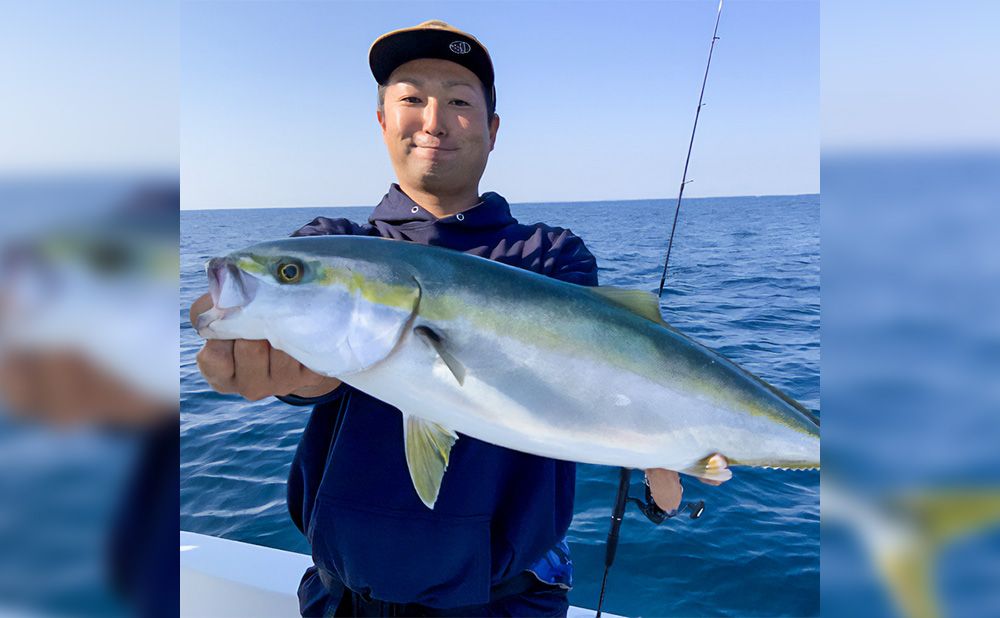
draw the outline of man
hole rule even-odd
[[[429,511],[416,496],[405,464],[400,415],[396,409],[332,378],[316,375],[292,359],[261,341],[208,341],[197,357],[201,371],[214,389],[256,399],[274,395],[291,404],[316,405],[294,459],[288,485],[289,511],[311,544],[315,567],[308,570],[298,590],[303,615],[565,615],[572,568],[563,539],[572,517],[576,465],[504,449],[466,436],[454,446],[451,465],[434,510]],[[379,94],[377,118],[397,179],[365,225],[319,217],[292,235],[353,234],[380,236],[456,249],[582,285],[597,285],[597,263],[580,239],[567,230],[541,224],[521,225],[512,217],[506,200],[494,193],[479,194],[479,183],[499,130],[493,67],[488,51],[475,38],[438,20],[383,35],[373,45],[368,56]],[[650,478],[659,504],[669,510],[679,505],[681,488],[676,472],[656,471]],[[192,306],[192,317],[210,307],[207,295]]]

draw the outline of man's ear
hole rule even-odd
[[[377,110],[376,113],[377,120],[380,126],[383,133],[384,134],[386,130],[386,126],[384,112],[381,110]]]
[[[490,135],[490,152],[494,149],[498,131],[500,124],[500,117],[498,114],[494,114],[491,122],[489,131]]]

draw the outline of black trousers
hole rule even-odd
[[[303,584],[300,588],[300,610],[303,616],[344,617],[506,617],[565,617],[569,606],[567,589],[541,582],[527,571],[492,588],[490,602],[483,605],[441,609],[413,603],[404,604],[381,601],[343,587],[339,582],[327,582],[324,586],[314,569],[309,569],[303,579]],[[337,601],[329,591],[338,588],[343,591]],[[303,591],[313,589],[313,593],[304,598]]]

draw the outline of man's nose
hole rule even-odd
[[[426,133],[437,136],[444,135],[446,132],[445,121],[442,107],[437,99],[431,98],[428,102],[423,111],[423,129]]]

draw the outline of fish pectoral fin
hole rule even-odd
[[[681,471],[683,473],[701,478],[719,482],[729,481],[732,477],[732,473],[728,466],[728,461],[726,457],[718,453],[715,453],[700,460],[693,465]]]
[[[659,299],[656,295],[646,291],[608,286],[599,286],[587,288],[598,295],[613,303],[623,307],[640,316],[658,324],[664,325],[665,323],[660,312]]]
[[[460,386],[464,385],[466,370],[464,365],[449,352],[442,337],[434,330],[424,325],[414,327],[413,332],[434,349],[458,382]]]
[[[442,480],[448,465],[451,448],[459,437],[455,432],[436,423],[405,414],[403,418],[405,437],[405,453],[409,471],[415,490],[422,501],[428,508],[433,509],[439,493]]]

